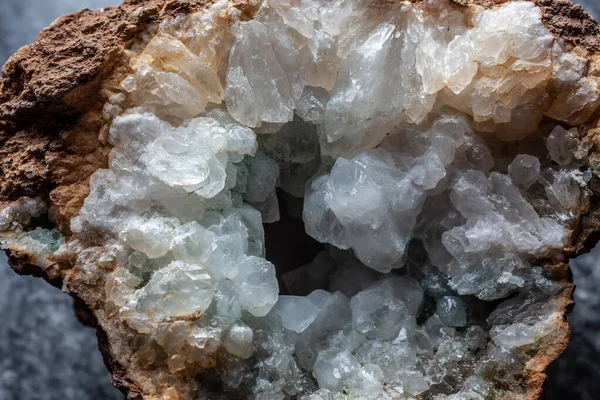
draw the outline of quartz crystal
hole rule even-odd
[[[559,295],[566,285],[553,280],[546,267],[572,239],[570,235],[587,203],[591,175],[587,160],[592,144],[580,126],[599,108],[600,90],[584,53],[551,34],[543,24],[541,10],[531,1],[509,1],[494,7],[457,6],[448,0],[417,2],[361,0],[256,0],[246,8],[238,2],[220,0],[201,12],[170,18],[138,35],[127,52],[130,72],[105,108],[111,118],[108,142],[112,147],[108,168],[93,173],[86,202],[70,225],[71,237],[43,228],[28,230],[30,222],[47,211],[43,200],[25,198],[0,210],[3,247],[29,249],[59,260],[71,260],[89,279],[87,285],[101,285],[106,312],[99,320],[109,329],[135,335],[130,362],[169,370],[158,382],[176,392],[181,379],[219,380],[220,391],[236,398],[276,400],[457,399],[526,398],[523,383],[533,348],[555,332]],[[295,237],[275,227],[303,227]],[[184,393],[168,399],[188,399]]]

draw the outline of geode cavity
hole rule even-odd
[[[600,103],[597,25],[578,8],[562,0],[477,2],[438,0],[408,2],[379,0],[129,1],[117,8],[62,17],[7,63],[0,89],[0,173],[0,240],[17,272],[41,274],[84,302],[97,320],[102,350],[116,382],[132,398],[159,399],[512,399],[539,398],[545,368],[565,347],[568,328],[564,319],[572,291],[566,260],[591,246],[597,230],[597,110]]]

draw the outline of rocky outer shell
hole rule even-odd
[[[40,33],[35,42],[19,50],[5,65],[0,80],[0,207],[23,196],[43,198],[50,205],[49,218],[63,234],[69,235],[69,220],[76,216],[89,192],[89,177],[96,170],[107,166],[110,148],[99,141],[98,136],[104,125],[102,107],[111,92],[128,72],[125,62],[124,51],[135,35],[149,25],[178,14],[194,12],[210,6],[215,0],[127,0],[119,7],[95,11],[85,10],[61,17]],[[566,0],[531,0],[542,9],[543,21],[550,32],[586,49],[592,54],[600,54],[600,27],[581,7]],[[570,330],[564,318],[559,318],[552,338],[541,346],[529,364],[527,380],[528,398],[533,400],[541,397],[546,367],[566,348]],[[595,189],[590,209],[582,219],[572,247],[564,250],[569,257],[590,250],[600,233],[600,180],[595,178],[591,187]],[[134,383],[131,371],[115,360],[107,334],[98,326],[99,346],[113,375],[113,383],[131,399],[148,395]],[[57,268],[43,271],[31,262],[29,255],[8,250],[9,262],[16,272],[44,277],[56,286],[60,286],[63,279],[68,279],[68,271]],[[89,302],[97,296],[88,296],[85,290],[73,295],[84,300],[78,303],[85,320],[93,322],[95,318],[90,310],[97,309],[100,305]],[[559,263],[549,267],[557,280],[565,282],[571,280],[567,263]],[[568,285],[558,305],[561,314],[566,314],[572,306],[573,285]],[[459,7],[474,4],[491,8],[507,0],[451,0]],[[163,392],[157,399],[179,398]],[[600,153],[600,139],[594,149]],[[195,391],[190,381],[187,390]]]

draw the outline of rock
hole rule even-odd
[[[314,375],[318,382],[320,387],[336,392],[340,391],[348,379],[360,368],[360,364],[353,356],[348,353],[342,352],[322,352],[316,360],[314,368]]]
[[[147,0],[97,12],[86,11],[61,18],[7,62],[0,85],[0,241],[16,271],[46,276],[88,305],[99,323],[102,349],[117,383],[131,398],[164,399],[222,398],[204,381],[218,378],[225,391],[241,398],[306,399],[407,397],[474,398],[501,397],[539,399],[545,368],[566,346],[568,328],[563,316],[571,304],[566,258],[588,249],[598,228],[595,187],[598,155],[594,115],[600,105],[597,24],[576,7],[559,0],[520,1],[466,0],[373,4],[364,0],[227,2]],[[297,265],[310,263],[296,270],[273,264],[262,223],[287,224],[299,215],[316,250]],[[279,294],[280,275],[292,296]],[[302,241],[280,237],[290,250]]]
[[[445,296],[437,300],[436,311],[443,323],[451,327],[461,327],[467,325],[467,315],[464,303],[459,297],[449,296]]]
[[[231,326],[228,331],[225,338],[224,343],[226,350],[231,354],[242,359],[247,359],[252,356],[253,348],[252,341],[253,343],[253,333],[252,329],[243,323],[239,322]]]
[[[317,317],[319,309],[312,300],[306,297],[298,296],[279,296],[279,298],[272,310],[280,317],[284,328],[295,332],[300,333],[310,326]]]
[[[396,337],[401,329],[410,321],[410,317],[406,303],[396,296],[392,285],[385,281],[371,289],[359,293],[353,297],[351,301],[353,322],[354,329],[358,332],[372,339],[390,340]]]

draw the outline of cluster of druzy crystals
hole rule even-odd
[[[172,373],[218,373],[226,390],[271,400],[303,395],[308,399],[411,399],[428,392],[450,399],[483,399],[497,389],[482,377],[499,364],[518,371],[526,367],[513,351],[536,343],[552,330],[553,298],[561,288],[530,263],[566,245],[569,221],[576,216],[587,175],[578,170],[591,145],[577,131],[559,126],[584,122],[599,104],[596,80],[588,75],[586,55],[553,38],[542,24],[540,11],[529,1],[514,1],[493,9],[453,7],[445,0],[416,3],[366,0],[263,1],[241,11],[227,2],[218,2],[205,12],[176,18],[148,32],[131,49],[133,73],[122,83],[124,94],[113,95],[104,113],[112,122],[107,140],[113,146],[109,169],[94,173],[81,215],[71,222],[74,235],[115,256],[118,264],[105,283],[106,301],[126,326],[151,337],[165,350]],[[281,277],[290,295],[280,296],[275,267],[265,259],[263,222],[277,222],[281,213],[276,188],[304,201],[302,215],[307,233],[326,246],[311,263]],[[557,122],[540,124],[544,116]]]

